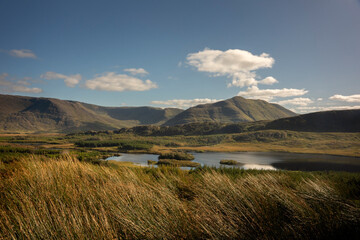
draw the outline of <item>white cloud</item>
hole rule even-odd
[[[144,91],[159,87],[157,85],[157,84],[149,80],[144,81],[140,79],[124,74],[117,74],[114,72],[109,72],[86,81],[85,86],[90,89],[94,90],[115,91]]]
[[[152,101],[151,104],[158,105],[163,105],[181,108],[186,108],[202,104],[212,103],[217,102],[222,100],[213,99],[205,98],[203,99],[177,99],[162,101]]]
[[[0,76],[0,86],[7,86],[7,85],[11,83],[6,80],[6,79],[9,75],[6,73],[2,73]]]
[[[291,105],[302,106],[306,106],[314,102],[314,101],[308,98],[295,98],[293,99],[278,101],[277,104],[284,105]]]
[[[23,49],[12,49],[14,50],[10,50],[9,53],[12,56],[19,58],[31,58],[35,59],[38,57],[31,51],[33,50]]]
[[[68,76],[63,74],[52,72],[46,72],[46,73],[41,75],[41,78],[48,79],[46,80],[59,79],[63,79],[66,85],[66,86],[70,87],[74,87],[79,83],[82,78],[83,77],[79,74],[71,75]]]
[[[333,107],[328,107],[322,108],[327,111],[330,110],[349,110],[356,109],[360,109],[360,106],[331,106]]]
[[[125,72],[129,72],[132,75],[136,75],[145,76],[149,74],[145,69],[141,68],[127,68],[129,69],[124,69]]]
[[[324,99],[322,98],[317,98],[317,101],[322,101]]]
[[[360,102],[360,94],[351,95],[347,96],[341,95],[336,94],[338,95],[334,95],[329,98],[331,100],[343,101],[348,102]]]
[[[282,97],[280,98],[287,97],[300,96],[305,95],[308,91],[304,89],[289,89],[285,88],[281,89],[264,89],[260,90],[257,86],[251,86],[245,91],[240,91],[237,96],[241,96],[254,99],[260,99],[268,101],[274,99],[272,98]]]
[[[360,109],[360,106],[332,106],[328,107],[318,106],[300,106],[302,107],[298,107],[293,111],[303,113],[313,112],[322,111],[341,110],[345,110]]]
[[[35,93],[41,93],[43,90],[39,88],[32,88],[20,85],[13,85],[12,87],[12,91],[14,92],[18,92]]]
[[[232,82],[227,86],[239,86],[237,87],[251,86],[259,84],[272,84],[277,82],[277,80],[271,77],[266,78],[262,81],[256,80],[256,75],[255,71],[262,68],[271,68],[275,61],[269,54],[263,53],[259,55],[255,55],[248,51],[237,49],[230,49],[226,51],[208,49],[204,49],[203,51],[188,54],[187,59],[187,63],[201,72],[207,72],[213,74],[213,76],[226,76],[232,79]]]
[[[0,75],[0,82],[1,90],[5,91],[6,92],[16,92],[35,93],[41,93],[43,90],[40,88],[32,87],[28,87],[26,86],[31,84],[27,81],[31,78],[25,78],[21,80],[19,80],[15,83],[9,80],[7,80],[7,77],[10,76],[6,73],[4,73]]]
[[[273,77],[269,76],[270,77],[267,77],[264,79],[260,81],[259,82],[259,83],[267,85],[271,85],[279,82]]]
[[[258,81],[254,78],[256,78],[256,74],[253,72],[237,72],[239,73],[234,73],[230,76],[232,76],[232,81],[226,86],[230,87],[235,86],[240,87],[256,85],[258,84]]]

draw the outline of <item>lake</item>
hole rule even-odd
[[[360,172],[360,157],[350,157],[329,155],[317,154],[304,154],[288,153],[266,152],[234,152],[230,153],[220,152],[209,152],[201,153],[191,152],[195,158],[194,162],[198,162],[202,165],[220,167],[236,167],[244,169],[261,169],[274,170],[281,169],[288,170],[311,171],[323,171],[323,170],[356,172]],[[110,157],[106,160],[111,160],[131,162],[143,166],[148,166],[147,161],[149,160],[158,161],[158,155],[150,154],[136,154],[120,153],[123,155],[116,157]],[[242,164],[238,166],[221,165],[219,161],[224,159],[229,160],[235,160]]]

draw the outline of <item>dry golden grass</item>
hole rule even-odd
[[[331,148],[328,145],[324,146],[311,146],[313,147],[305,146],[296,146],[298,145],[291,146],[287,146],[278,144],[270,143],[224,143],[210,146],[189,147],[171,148],[158,148],[158,151],[167,151],[168,149],[177,150],[198,151],[221,152],[281,152],[298,153],[321,154],[325,154],[345,156],[349,156],[360,157],[360,149],[358,145],[351,146],[347,148],[341,148],[337,147]]]
[[[79,162],[68,156],[60,160],[55,160],[33,157],[0,168],[5,170],[0,182],[0,239],[206,239],[306,239],[335,237],[339,234],[359,234],[360,210],[352,202],[342,199],[330,183],[312,175],[292,181],[287,173],[262,171],[255,174],[229,175],[213,170],[194,172],[182,171],[175,168],[136,168],[120,167],[114,168]]]

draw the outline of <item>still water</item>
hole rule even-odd
[[[360,172],[360,158],[317,154],[305,154],[285,153],[263,152],[237,152],[233,153],[215,152],[211,152],[199,153],[191,152],[195,158],[194,162],[198,162],[202,165],[220,167],[236,167],[246,169],[266,169],[270,170],[283,169],[290,170],[313,171],[321,171],[326,170],[339,171]],[[144,166],[148,166],[147,161],[149,160],[158,161],[158,155],[148,154],[133,154],[121,153],[121,156],[108,158],[107,160],[111,160],[131,162]],[[236,160],[242,165],[234,166],[221,165],[220,161],[225,159],[228,160]]]

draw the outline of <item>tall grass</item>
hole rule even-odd
[[[360,209],[355,203],[348,199],[344,199],[328,180],[312,175],[301,176],[295,181],[285,172],[271,172],[261,171],[255,173],[243,171],[235,176],[235,172],[230,173],[209,169],[188,172],[173,168],[114,168],[77,161],[68,155],[59,160],[46,159],[34,156],[14,163],[0,179],[0,239],[160,239],[203,239],[207,238],[222,239],[303,239],[347,237],[352,237],[359,233]]]

